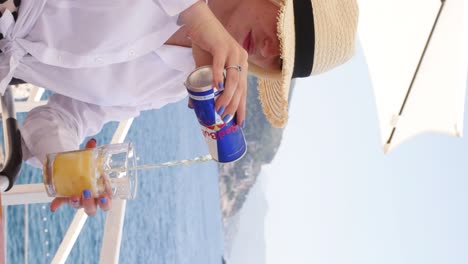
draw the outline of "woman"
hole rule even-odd
[[[225,90],[216,103],[216,110],[225,118],[236,113],[238,124],[245,125],[245,114],[247,69],[259,78],[259,91],[263,109],[269,121],[276,126],[285,126],[287,119],[288,97],[291,78],[304,77],[325,71],[348,60],[353,51],[357,19],[357,8],[355,0],[211,0],[207,3],[195,0],[142,0],[129,2],[121,0],[93,1],[50,0],[23,0],[19,8],[16,22],[13,13],[6,8],[0,20],[0,32],[4,37],[0,42],[0,91],[4,91],[13,76],[58,93],[51,97],[47,105],[31,110],[21,129],[25,155],[29,162],[39,166],[47,153],[77,149],[85,137],[96,134],[106,122],[117,121],[136,116],[143,110],[158,108],[186,97],[184,78],[197,66],[210,64],[214,67],[213,84]],[[66,201],[75,207],[83,206],[89,215],[96,213],[96,204],[106,211],[110,205],[109,196],[91,200],[86,190],[82,197],[74,197],[69,200],[57,199],[50,205],[53,211]],[[227,77],[224,85],[222,72],[226,67]]]

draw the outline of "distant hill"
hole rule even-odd
[[[246,201],[241,210],[233,216],[229,218],[225,227],[225,248],[224,255],[229,264],[266,264],[265,222],[268,211],[268,203],[264,192],[265,178],[267,175],[261,173],[258,177],[256,182],[251,188]]]
[[[273,127],[270,125],[262,111],[257,88],[257,78],[249,76],[248,83],[249,88],[248,93],[247,108],[246,127],[244,130],[248,149],[246,155],[239,161],[227,164],[219,164],[219,171],[220,178],[219,182],[221,195],[222,209],[224,219],[234,215],[243,205],[250,189],[256,181],[263,164],[269,164],[273,159],[280,145],[283,133],[283,129]]]

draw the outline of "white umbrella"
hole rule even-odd
[[[359,0],[360,18],[358,32],[374,90],[381,134],[381,141],[386,152],[411,137],[424,132],[446,133],[455,136],[461,136],[463,131],[463,118],[468,59],[467,52],[467,4],[462,0]]]

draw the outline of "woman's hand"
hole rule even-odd
[[[64,197],[54,198],[50,205],[50,209],[53,213],[61,206],[64,204],[67,204],[76,209],[84,208],[85,213],[90,216],[95,215],[99,206],[103,211],[108,211],[111,207],[111,195],[109,194],[101,196],[97,198],[93,198],[90,190],[83,190],[82,195],[80,196]],[[86,144],[85,148],[87,149],[96,147],[96,139],[90,139]]]
[[[248,54],[227,31],[204,2],[198,2],[183,12],[180,16],[181,22],[185,24],[188,28],[188,36],[192,42],[193,56],[197,67],[208,65],[213,65],[213,85],[225,91],[221,95],[216,102],[216,110],[224,119],[237,115],[237,124],[243,125],[245,118],[247,88]],[[223,70],[229,66],[240,66],[241,71],[233,67],[226,69],[226,81],[224,82]]]

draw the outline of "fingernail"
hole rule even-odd
[[[105,204],[107,202],[107,198],[106,197],[102,197],[100,200],[101,205],[102,204]]]
[[[56,207],[55,209],[51,207],[50,206],[50,211],[53,212],[57,211],[56,210]]]
[[[220,89],[224,89],[224,85],[223,82],[219,82],[218,85],[218,86]]]
[[[243,120],[241,124],[241,127],[244,128],[245,128],[245,120]]]
[[[72,198],[71,202],[72,202],[73,205],[78,205],[79,203],[79,199],[77,198]]]
[[[227,123],[231,117],[230,113],[229,115],[228,113],[223,119],[224,122]]]
[[[95,143],[98,141],[94,138],[92,138],[88,141],[93,141]]]
[[[87,189],[83,191],[83,195],[85,199],[87,199],[91,198],[91,194],[90,190],[87,190]]]
[[[218,111],[218,115],[220,115],[220,116],[224,113],[225,109],[225,107],[223,106],[221,106]]]

